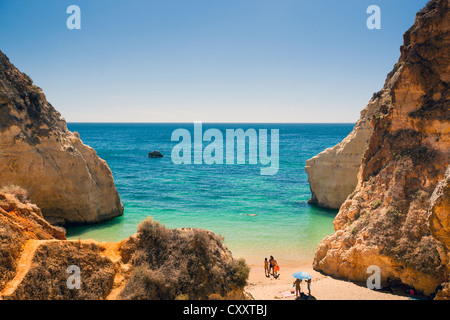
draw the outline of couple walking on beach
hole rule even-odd
[[[270,255],[270,259],[265,258],[264,264],[265,272],[265,276],[269,278],[271,274],[276,280],[279,276],[278,272],[280,269],[280,268],[277,262],[272,255],[271,257]]]

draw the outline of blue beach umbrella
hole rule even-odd
[[[298,272],[297,272],[291,275],[295,278],[300,279],[311,279],[312,277],[309,273],[300,271]]]

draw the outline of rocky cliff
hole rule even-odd
[[[29,77],[15,68],[0,50],[0,184],[16,184],[26,189],[31,200],[40,207],[45,218],[52,224],[80,223],[90,223],[102,221],[123,214],[123,207],[113,181],[112,174],[106,162],[98,157],[95,150],[83,144],[77,133],[70,132],[61,116],[46,99],[40,88],[34,85]]]
[[[351,133],[339,144],[322,152],[314,157],[306,161],[305,169],[308,175],[308,180],[312,196],[308,203],[331,209],[339,209],[350,193],[355,189],[357,182],[357,176],[361,163],[362,156],[367,148],[369,139],[373,129],[370,123],[375,111],[379,109],[381,103],[381,99],[372,99],[367,106],[361,113],[361,116]],[[391,83],[387,83],[381,93],[384,97],[388,96]]]
[[[103,300],[128,299],[243,299],[247,298],[243,290],[250,271],[243,260],[234,260],[230,252],[223,244],[220,238],[211,232],[198,229],[169,229],[149,219],[141,223],[136,234],[120,242],[115,243],[97,242],[92,240],[74,241],[65,240],[63,228],[51,226],[44,220],[38,207],[27,200],[21,188],[14,187],[12,193],[9,187],[0,191],[0,299],[36,300],[68,300],[99,299]],[[75,278],[74,267],[79,269],[79,288]]]
[[[17,272],[17,266],[24,247],[27,241],[36,240],[54,240],[56,239],[65,240],[65,231],[60,228],[52,226],[44,219],[40,210],[37,206],[28,202],[27,199],[26,191],[19,187],[15,186],[9,186],[0,189],[0,291],[5,287],[6,283],[10,282],[15,276]]]
[[[449,233],[449,198],[448,185],[450,145],[450,118],[448,89],[450,78],[450,18],[448,0],[432,0],[417,15],[414,25],[405,33],[400,59],[387,78],[385,87],[373,97],[370,103],[375,106],[370,120],[372,130],[358,172],[356,188],[348,195],[334,221],[335,233],[322,240],[315,255],[314,268],[335,276],[357,281],[366,281],[368,265],[379,265],[383,284],[388,280],[401,282],[427,295],[432,294],[440,284],[444,289],[437,296],[444,299],[449,287],[450,258]]]

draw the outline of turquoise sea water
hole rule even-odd
[[[309,186],[304,168],[306,160],[341,141],[353,129],[353,124],[203,124],[203,130],[214,128],[220,129],[225,136],[225,129],[279,129],[279,153],[280,167],[278,173],[272,176],[260,176],[261,165],[238,165],[174,164],[170,156],[172,149],[178,142],[171,142],[171,133],[178,128],[184,128],[193,133],[193,124],[117,124],[69,123],[69,130],[79,132],[84,143],[94,148],[100,157],[106,160],[114,175],[115,183],[125,208],[124,215],[102,224],[70,227],[67,234],[69,239],[94,239],[102,241],[119,241],[135,233],[138,225],[145,217],[150,216],[170,228],[183,227],[205,228],[223,236],[226,244],[236,257],[245,257],[249,263],[260,263],[261,259],[270,255],[284,261],[306,262],[311,260],[320,240],[333,232],[332,224],[336,211],[319,208],[306,203],[310,196]],[[146,157],[148,152],[158,149],[165,157],[156,159]],[[249,217],[245,214],[258,214]]]

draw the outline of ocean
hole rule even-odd
[[[226,129],[275,129],[279,129],[279,171],[274,175],[260,175],[261,164],[173,164],[171,157],[172,148],[179,143],[171,140],[172,131],[183,127],[193,134],[194,123],[68,123],[69,130],[78,132],[84,143],[94,148],[102,159],[106,160],[112,171],[117,189],[125,208],[124,215],[104,223],[93,225],[68,227],[67,239],[93,239],[101,241],[120,241],[136,232],[138,224],[148,216],[170,228],[187,227],[208,229],[224,237],[224,241],[235,258],[243,257],[251,264],[261,264],[265,257],[272,255],[277,259],[286,263],[310,263],[321,239],[334,232],[332,223],[337,211],[320,208],[307,203],[310,193],[307,175],[304,169],[305,161],[327,148],[338,143],[350,133],[355,124],[219,124],[213,123],[203,124],[203,131],[212,128],[219,129],[225,137]],[[164,154],[164,158],[149,158],[147,153],[157,150]]]

